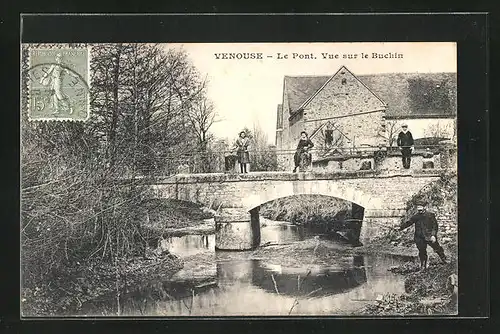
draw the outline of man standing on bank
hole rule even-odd
[[[402,158],[403,166],[406,170],[410,168],[411,158],[412,151],[414,150],[414,140],[410,131],[408,131],[408,124],[402,124],[402,130],[399,134],[397,140],[397,144],[400,148],[402,153]]]
[[[437,238],[438,226],[435,214],[426,210],[425,203],[419,203],[417,206],[417,213],[411,217],[408,221],[401,224],[399,230],[401,231],[414,224],[415,224],[414,240],[419,251],[420,267],[421,270],[425,270],[428,266],[427,261],[428,258],[427,253],[427,246],[430,245],[440,258],[443,264],[448,263],[443,249],[439,244]]]

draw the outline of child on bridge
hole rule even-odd
[[[310,163],[310,156],[309,149],[310,149],[314,147],[314,145],[310,139],[309,139],[308,135],[305,131],[301,131],[301,135],[296,151],[294,155],[294,168],[293,170],[294,174],[297,170],[297,169],[301,164],[301,159],[305,158],[307,155],[308,163]]]
[[[250,140],[249,139],[246,135],[245,131],[241,131],[239,135],[239,137],[236,141],[235,146],[237,150],[237,153],[238,161],[240,165],[240,172],[243,173],[248,173],[247,168],[247,164],[249,164],[250,163],[249,154],[248,148],[250,144]]]

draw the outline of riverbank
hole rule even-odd
[[[409,200],[406,207],[407,214],[406,219],[415,212],[416,203],[425,202],[430,210],[436,214],[438,222],[438,240],[443,247],[450,263],[441,264],[437,255],[428,246],[429,268],[423,271],[419,271],[418,252],[414,244],[414,228],[409,228],[403,231],[390,230],[368,244],[355,250],[360,253],[372,253],[381,252],[392,254],[413,256],[414,260],[401,266],[389,268],[393,272],[405,277],[405,295],[380,295],[375,303],[366,306],[360,313],[368,315],[412,315],[416,314],[425,315],[433,314],[450,315],[457,314],[458,268],[458,228],[457,205],[457,175],[444,175],[441,179],[427,186]]]
[[[351,247],[346,247],[340,243],[333,243],[326,240],[322,240],[318,238],[313,238],[301,241],[297,241],[278,245],[271,245],[259,248],[251,253],[250,257],[253,259],[258,259],[289,267],[301,267],[309,265],[314,266],[325,266],[327,267],[332,265],[332,259],[335,259],[337,264],[342,268],[342,263],[338,262],[340,258],[352,262],[352,258],[348,257],[353,254]],[[346,263],[346,268],[353,263]]]
[[[400,295],[394,294],[379,295],[376,301],[367,305],[359,311],[360,315],[457,315],[457,309],[458,278],[457,267],[457,260],[454,256],[447,265],[434,262],[424,271],[420,271],[417,262],[408,262],[403,265],[390,268],[392,272],[405,276],[405,293]]]
[[[399,295],[388,294],[379,296],[375,302],[368,305],[360,311],[361,314],[370,315],[452,315],[457,313],[458,268],[458,259],[457,236],[455,232],[455,235],[449,235],[450,240],[443,244],[449,263],[441,265],[439,257],[428,247],[429,263],[429,268],[423,271],[419,271],[418,251],[408,238],[402,240],[401,242],[410,246],[394,246],[388,237],[384,242],[382,238],[367,246],[359,247],[355,252],[363,254],[385,253],[385,254],[410,256],[414,259],[402,265],[389,268],[390,271],[404,277],[405,283],[405,294]]]
[[[438,256],[429,247],[429,268],[420,272],[417,247],[394,246],[389,243],[383,244],[381,240],[376,244],[356,248],[346,247],[341,244],[313,238],[302,241],[293,242],[283,245],[271,245],[260,248],[248,254],[248,259],[258,259],[286,267],[306,267],[310,268],[319,267],[330,267],[334,261],[336,268],[351,267],[356,255],[385,255],[409,258],[402,265],[387,267],[387,275],[403,276],[405,293],[399,294],[379,294],[375,300],[370,302],[356,311],[355,315],[450,315],[457,314],[457,302],[456,298],[458,277],[458,263],[456,243],[456,239],[444,246],[449,262],[448,264],[441,264]],[[230,258],[231,253],[225,256]],[[363,266],[360,262],[358,265]]]
[[[98,300],[101,296],[115,294],[116,298],[120,298],[120,294],[126,292],[129,287],[144,284],[149,281],[168,279],[183,267],[183,261],[167,253],[161,255],[144,258],[136,257],[121,261],[117,264],[97,264],[90,262],[83,262],[54,274],[47,285],[43,285],[32,290],[28,288],[23,289],[21,297],[24,316],[53,316],[76,315],[84,303],[94,300]],[[114,314],[107,315],[116,315],[120,310],[114,310]]]
[[[262,204],[260,208],[260,215],[267,219],[275,221],[284,221],[299,225],[305,225],[309,224],[313,225],[322,224],[326,222],[335,221],[346,219],[357,218],[353,211],[353,204],[347,201],[333,197],[312,194],[310,195],[298,195],[290,197],[279,198],[273,201]]]
[[[214,233],[215,228],[212,220],[213,212],[193,203],[171,200],[158,200],[154,199],[145,203],[143,208],[138,209],[146,213],[144,220],[141,224],[142,232],[146,245],[142,256],[130,257],[109,263],[91,259],[87,260],[83,259],[72,261],[47,274],[44,281],[31,288],[23,288],[21,293],[22,311],[23,316],[43,316],[76,315],[85,303],[113,294],[119,299],[120,295],[127,292],[128,288],[149,282],[168,280],[184,267],[184,261],[162,249],[159,242],[164,237],[191,234],[207,234]],[[106,315],[115,315],[120,311],[117,309]]]
[[[194,203],[190,202],[171,199],[150,199],[143,205],[147,211],[146,221],[145,221],[144,225],[149,227],[161,229],[179,229],[193,227],[203,220],[209,219],[214,217],[215,211]]]
[[[215,225],[213,221],[215,211],[201,206],[197,204],[183,201],[162,199],[152,199],[145,204],[147,211],[147,215],[143,227],[148,235],[174,236],[209,234],[215,233]]]

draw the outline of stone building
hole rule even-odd
[[[346,156],[354,158],[358,155],[360,159],[349,161],[356,170],[364,155],[372,156],[375,150],[396,145],[395,139],[400,130],[401,123],[407,123],[417,142],[425,138],[455,139],[456,127],[456,73],[396,73],[365,75],[355,75],[344,66],[331,76],[284,76],[282,102],[277,108],[276,146],[278,151],[290,151],[279,155],[280,168],[287,170],[293,165],[293,154],[302,131],[306,131],[315,145],[313,153],[313,165],[320,166],[322,162]]]

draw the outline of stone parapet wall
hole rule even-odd
[[[288,172],[257,172],[243,175],[225,174],[202,174],[180,175],[166,179],[161,184],[151,185],[157,197],[170,198],[189,201],[213,207],[241,207],[249,210],[266,202],[282,197],[304,194],[318,194],[340,198],[359,204],[366,209],[381,210],[397,210],[404,209],[405,202],[423,187],[439,177],[438,171],[416,174],[384,174],[376,171],[292,173]]]
[[[356,172],[348,171],[298,173],[284,172],[258,172],[247,174],[186,174],[164,179],[161,183],[150,186],[157,197],[184,200],[219,209],[219,214],[215,219],[219,235],[224,235],[218,245],[226,249],[252,249],[260,236],[254,227],[258,225],[258,209],[261,204],[280,198],[302,194],[315,194],[334,197],[358,204],[365,209],[361,235],[362,242],[383,233],[383,229],[397,227],[405,213],[406,203],[410,198],[428,184],[439,179],[442,170],[423,170],[417,173],[383,173],[379,171],[369,170]],[[231,239],[233,234],[238,235],[248,230],[248,238],[225,244],[226,240]]]
[[[399,151],[386,153],[380,160],[375,158],[374,153],[361,155],[363,154],[347,156],[340,156],[318,159],[312,163],[315,171],[325,172],[348,171],[357,171],[362,170],[363,164],[368,162],[372,169],[385,172],[399,172],[403,170],[402,161],[402,156]],[[444,149],[442,153],[432,155],[430,158],[425,156],[425,152],[419,152],[412,155],[411,160],[411,165],[410,170],[419,172],[425,169],[456,169],[456,165],[457,153],[455,149]],[[433,167],[424,166],[426,162],[432,162]]]

